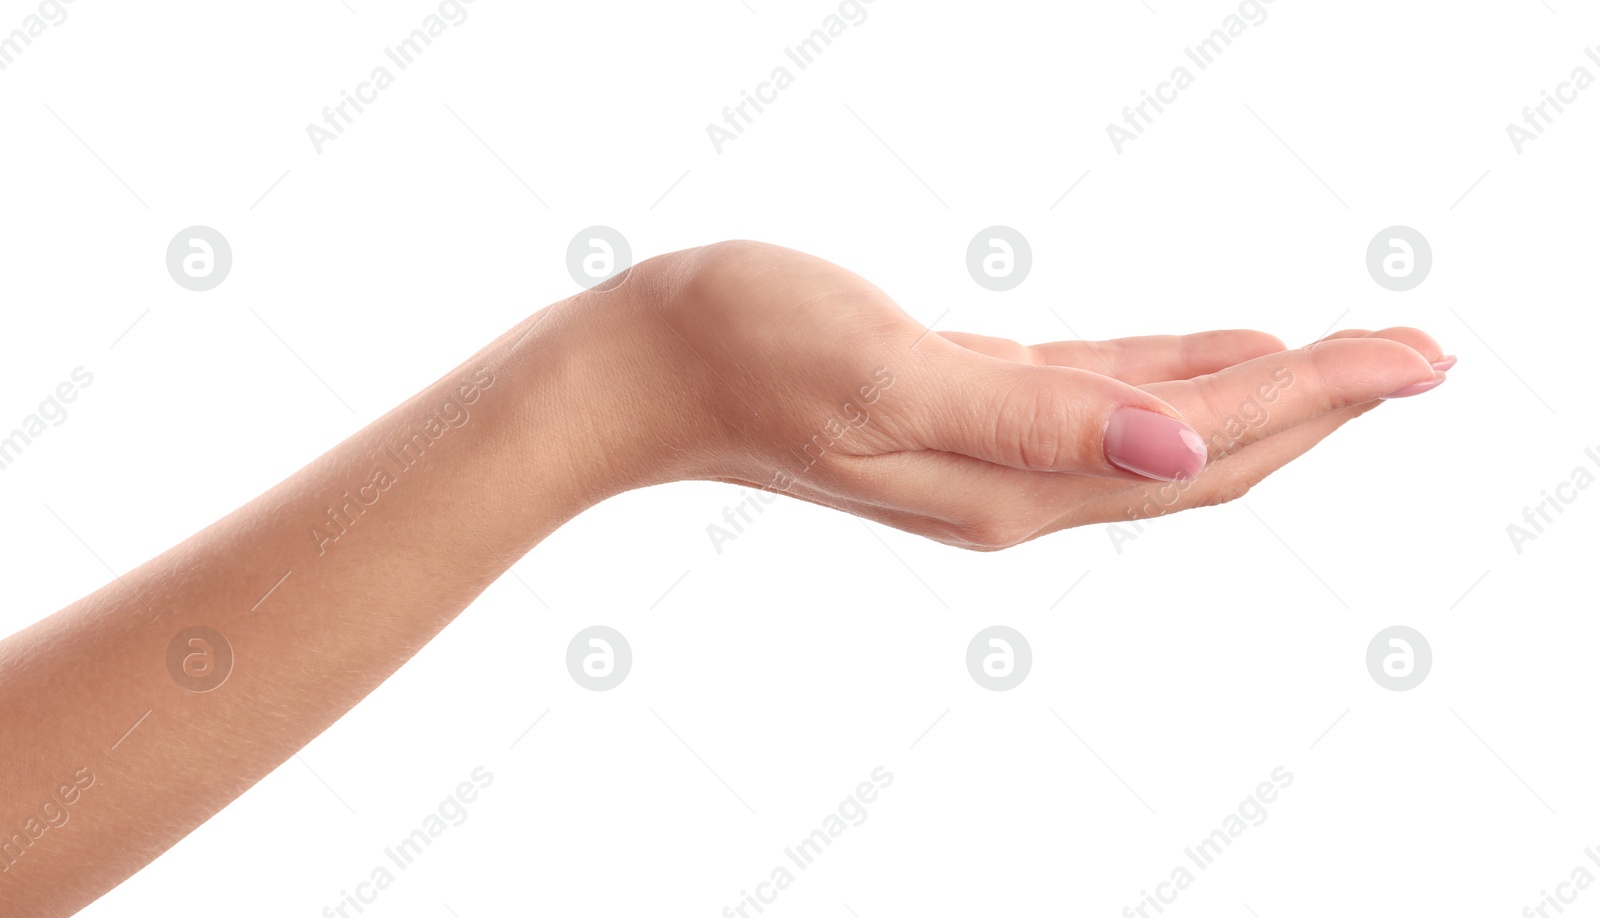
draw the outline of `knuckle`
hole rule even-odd
[[[958,524],[953,527],[953,534],[963,546],[980,551],[997,551],[1016,546],[1029,540],[1033,534],[1033,528],[1014,521],[991,517]]]
[[[1313,343],[1303,349],[1305,365],[1312,384],[1306,390],[1315,394],[1315,408],[1321,413],[1342,408],[1352,400],[1346,393],[1333,383],[1330,371],[1337,367],[1342,358],[1351,354],[1351,344],[1358,339],[1334,339]]]
[[[743,263],[754,257],[758,257],[773,248],[770,244],[748,239],[732,239],[710,243],[699,248],[697,253],[703,264],[712,266]]]
[[[1244,497],[1252,490],[1256,481],[1250,478],[1230,477],[1219,480],[1207,490],[1203,502],[1204,506],[1218,506],[1236,501]]]
[[[1035,470],[1051,470],[1060,468],[1073,451],[1068,430],[1069,406],[1066,398],[1058,387],[1040,386],[1010,398],[1021,399],[1008,414],[1014,421],[1009,437],[1015,445],[1021,465],[1025,468]]]
[[[769,258],[776,247],[752,240],[736,239],[711,243],[683,253],[679,281],[685,301],[701,301],[738,292],[739,288],[750,276],[752,267]]]

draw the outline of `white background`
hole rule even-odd
[[[786,499],[718,554],[705,533],[739,490],[692,483],[627,495],[589,512],[540,546],[392,680],[260,785],[83,915],[319,915],[480,764],[495,783],[366,913],[379,916],[722,914],[881,764],[895,782],[768,910],[769,915],[1121,914],[1280,765],[1295,781],[1168,910],[1169,915],[1518,915],[1600,846],[1600,789],[1594,778],[1593,571],[1600,489],[1587,490],[1519,554],[1506,529],[1600,449],[1593,390],[1600,88],[1590,89],[1519,155],[1505,129],[1600,46],[1600,16],[1571,0],[1459,4],[1280,0],[1119,156],[1104,130],[1237,6],[1224,2],[930,4],[880,0],[720,155],[704,130],[836,7],[827,2],[532,4],[480,0],[319,156],[304,130],[437,6],[308,0],[241,6],[180,0],[153,6],[81,0],[0,75],[4,359],[0,361],[0,426],[8,430],[79,365],[95,382],[0,478],[8,634],[95,588],[127,570],[216,519],[387,410],[538,307],[573,293],[564,250],[582,226],[617,226],[639,258],[721,238],[753,237],[813,252],[868,276],[925,324],[1033,340],[1260,327],[1298,346],[1337,326],[1421,326],[1462,359],[1443,388],[1366,415],[1237,503],[1155,522],[1118,551],[1105,526],[1070,531],[1001,554],[970,554]],[[987,293],[965,274],[966,243],[990,224],[1016,226],[1033,243],[1034,271],[1016,291]],[[615,691],[585,691],[565,671],[566,642],[591,623],[615,626],[632,643],[634,671]],[[1407,294],[1380,289],[1363,265],[1369,239],[1393,223],[1417,227],[1433,244],[1432,275]],[[180,289],[163,265],[168,240],[194,223],[217,227],[233,244],[232,275],[206,294]],[[985,691],[965,671],[967,641],[992,623],[1017,627],[1032,643],[1034,670],[1015,691]],[[1417,627],[1433,646],[1433,673],[1412,692],[1386,691],[1365,670],[1367,642],[1393,623]],[[36,4],[4,0],[0,30],[15,28]]]

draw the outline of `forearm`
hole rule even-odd
[[[571,334],[571,301],[530,319],[397,408],[262,495],[176,547],[0,644],[0,913],[23,915],[68,914],[115,886],[267,774],[385,680],[527,550],[586,506],[642,481],[613,437],[615,408],[596,384],[584,336]],[[169,646],[195,626],[221,634],[233,658],[227,665],[222,646],[180,644],[176,673],[169,667]]]

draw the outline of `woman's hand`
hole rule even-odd
[[[1450,362],[1431,338],[1413,329],[1343,332],[1292,352],[1270,334],[1236,331],[1029,346],[979,335],[928,332],[873,285],[843,268],[790,249],[750,242],[727,242],[652,259],[610,291],[585,293],[567,302],[577,331],[591,325],[605,348],[631,348],[628,360],[610,360],[607,381],[621,384],[635,441],[635,485],[676,478],[713,479],[778,491],[962,547],[996,550],[1069,526],[1151,516],[1231,500],[1382,399],[1418,393],[1441,383]]]
[[[202,531],[0,644],[0,818],[15,827],[78,774],[94,788],[69,831],[30,836],[0,872],[0,914],[70,913],[122,881],[278,766],[381,683],[534,545],[598,500],[637,486],[685,478],[717,479],[783,492],[967,548],[999,549],[1066,526],[1170,511],[1230,499],[1381,399],[1437,384],[1447,363],[1429,338],[1413,330],[1344,333],[1297,352],[1258,332],[1232,332],[1025,348],[1007,340],[927,332],[869,283],[832,264],[778,247],[728,242],[649,260],[607,291],[586,291],[528,319],[382,417]],[[183,663],[203,648],[208,662],[201,683]]]

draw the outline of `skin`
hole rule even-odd
[[[1416,329],[1342,332],[1297,351],[1258,331],[1034,345],[962,333],[930,334],[871,284],[836,265],[780,247],[733,241],[658,257],[634,267],[622,282],[562,300],[524,321],[416,396],[239,509],[105,587],[0,642],[0,843],[78,783],[69,826],[45,831],[0,874],[0,913],[67,916],[119,884],[269,773],[383,682],[526,552],[585,508],[631,489],[684,479],[716,480],[775,490],[967,549],[998,550],[1070,526],[1147,516],[1229,501],[1392,393],[1439,379],[1440,347]],[[1211,462],[1198,478],[1174,484],[1149,481],[1107,463],[1100,438],[1111,411],[1130,405],[1183,419],[1211,444]],[[168,672],[167,649],[179,631],[199,624],[224,634],[235,658],[226,682],[210,692],[190,691]],[[429,416],[451,422],[413,464],[380,489],[369,472]],[[326,511],[346,504],[345,492],[373,499],[334,540]]]

